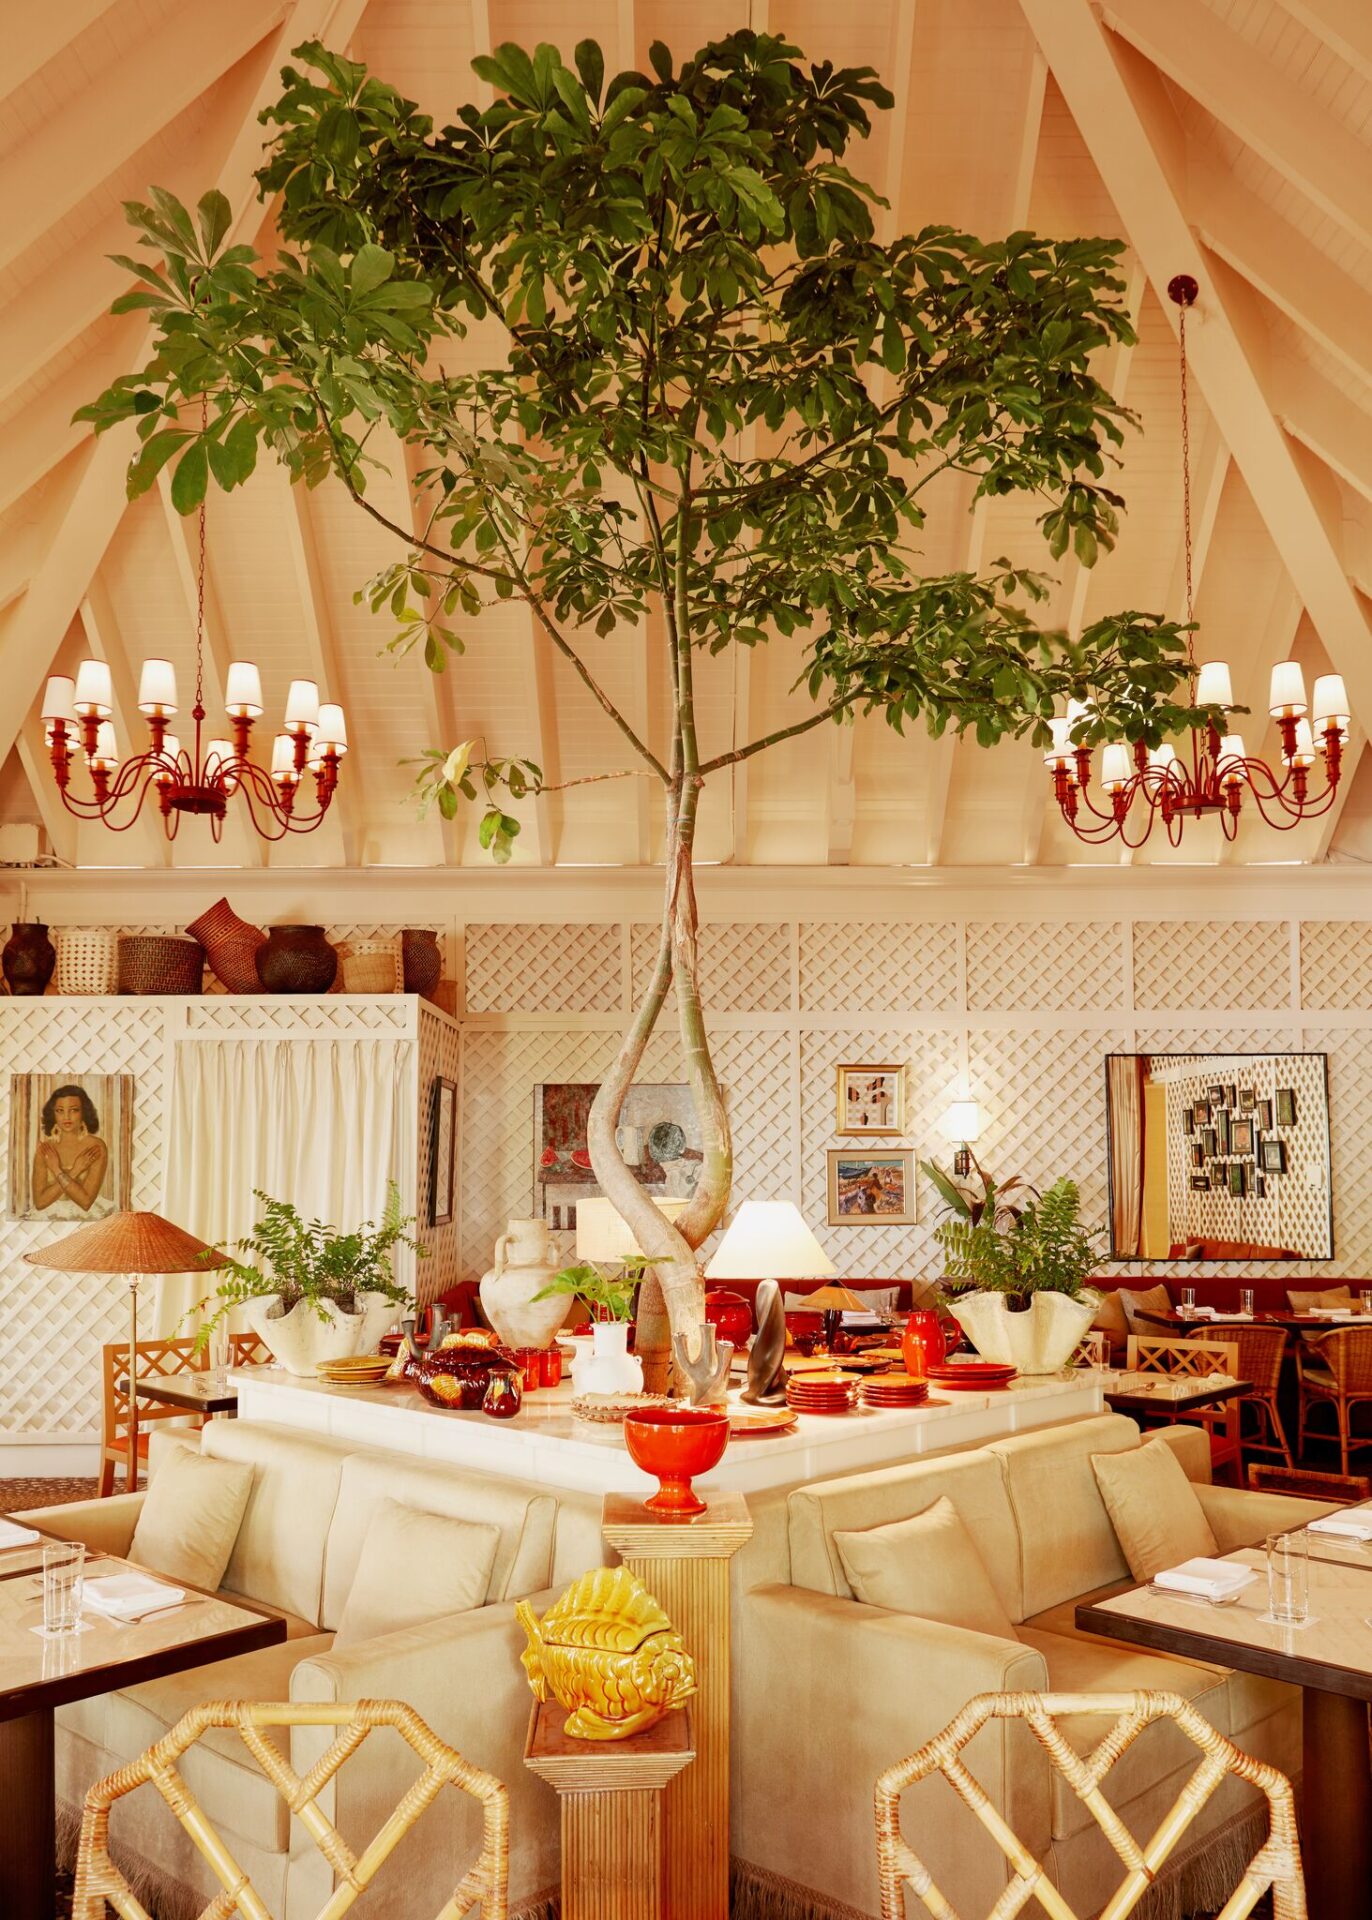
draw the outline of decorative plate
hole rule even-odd
[[[595,1424],[620,1424],[627,1414],[648,1408],[665,1407],[675,1404],[669,1396],[644,1393],[607,1394],[590,1392],[575,1396],[572,1402],[572,1410],[575,1417]]]
[[[729,1410],[729,1426],[731,1439],[751,1437],[758,1435],[789,1430],[796,1426],[798,1417],[796,1410],[790,1407]]]

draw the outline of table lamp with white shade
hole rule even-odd
[[[831,1278],[837,1270],[792,1201],[744,1201],[704,1271],[708,1280],[758,1280],[756,1300],[757,1331],[750,1348],[748,1378],[744,1399],[756,1403],[784,1395],[785,1317],[778,1275],[787,1279]]]

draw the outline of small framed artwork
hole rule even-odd
[[[1259,1173],[1254,1176],[1254,1189],[1255,1197],[1260,1200],[1266,1200],[1266,1181],[1263,1175]]]
[[[1293,1089],[1278,1088],[1275,1092],[1274,1103],[1275,1123],[1277,1127],[1290,1127],[1296,1124],[1297,1113],[1295,1093]]]
[[[836,1071],[837,1112],[835,1131],[842,1135],[865,1136],[899,1135],[903,1130],[904,1067],[897,1064],[840,1064]]]
[[[1261,1139],[1258,1157],[1258,1166],[1264,1174],[1285,1174],[1287,1170],[1287,1150],[1286,1143],[1278,1137],[1268,1136]]]
[[[1256,1114],[1259,1128],[1264,1131],[1270,1130],[1273,1124],[1273,1102],[1269,1099],[1265,1099],[1257,1103]]]
[[[1205,1151],[1203,1145],[1197,1144],[1191,1148],[1191,1164],[1194,1169],[1199,1170],[1204,1168],[1206,1160]]]
[[[1230,1163],[1228,1169],[1228,1186],[1231,1197],[1242,1198],[1246,1191],[1246,1169],[1243,1163],[1235,1161]]]
[[[1255,1150],[1255,1128],[1253,1118],[1234,1118],[1230,1129],[1232,1150],[1236,1155],[1251,1156]]]
[[[1237,1090],[1235,1085],[1231,1083],[1225,1087],[1225,1104],[1233,1111],[1237,1105]]]
[[[912,1148],[866,1152],[844,1148],[827,1151],[828,1225],[848,1225],[912,1224],[916,1221],[915,1158]]]
[[[1219,1107],[1225,1105],[1225,1087],[1217,1084],[1207,1087],[1207,1100],[1213,1107]]]
[[[1197,1125],[1203,1127],[1211,1124],[1212,1114],[1212,1108],[1208,1101],[1197,1102],[1194,1111]]]
[[[1250,1087],[1244,1087],[1239,1090],[1239,1100],[1240,1110],[1244,1113],[1251,1113],[1256,1107],[1256,1090]]]
[[[1230,1112],[1222,1107],[1216,1114],[1216,1130],[1218,1142],[1218,1150],[1221,1156],[1226,1156],[1233,1150],[1231,1144],[1231,1125]]]
[[[1190,1176],[1190,1189],[1199,1192],[1210,1192],[1210,1181],[1208,1175],[1202,1174]]]
[[[1183,1130],[1188,1135],[1192,1135],[1196,1132],[1197,1126],[1196,1112],[1194,1108],[1186,1108],[1183,1113]]]
[[[1218,1151],[1218,1139],[1216,1127],[1208,1126],[1202,1129],[1201,1138],[1203,1147],[1207,1158],[1214,1158]]]
[[[453,1081],[436,1076],[432,1086],[430,1195],[429,1224],[435,1226],[450,1223],[454,1215],[455,1156],[457,1129],[457,1087]]]

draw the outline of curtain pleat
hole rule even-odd
[[[1140,1250],[1144,1183],[1143,1056],[1113,1055],[1107,1058],[1112,1204],[1112,1254],[1117,1259],[1137,1258]]]

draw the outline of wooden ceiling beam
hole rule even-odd
[[[0,271],[66,216],[277,26],[286,10],[281,0],[237,0],[233,5],[177,7],[93,81],[84,85],[65,110],[53,115],[16,146],[0,171],[0,202],[9,210],[0,235]]]
[[[1285,356],[1273,361],[1269,374],[1274,412],[1287,432],[1365,498],[1372,500],[1372,418],[1311,364]]]
[[[1372,194],[1367,193],[1367,149],[1314,95],[1293,84],[1276,63],[1232,30],[1209,7],[1186,0],[1108,0],[1100,18],[1194,100],[1364,245],[1372,245]],[[1078,0],[1060,8],[1065,17],[1078,13]],[[1035,15],[1044,8],[1047,0],[1030,0]]]
[[[61,54],[81,33],[112,6],[114,0],[61,0],[61,4],[43,5],[32,3],[12,8],[6,16],[4,38],[4,64],[0,74],[0,99],[9,99],[46,64]]]
[[[73,421],[72,414],[143,357],[150,334],[138,315],[115,318],[100,329],[99,344],[41,388],[30,404],[13,414],[3,427],[5,458],[0,464],[0,514],[17,504],[67,458],[94,438],[90,424]]]
[[[1280,0],[1284,9],[1313,35],[1366,78],[1372,79],[1372,13],[1364,0]]]
[[[1020,0],[1027,17],[1155,290],[1163,291],[1175,273],[1191,272],[1202,288],[1188,340],[1193,374],[1336,670],[1343,672],[1354,711],[1365,726],[1372,715],[1372,652],[1367,621],[1342,565],[1340,554],[1273,409],[1243,298],[1252,296],[1227,271],[1215,271],[1191,231],[1189,217],[1152,134],[1167,112],[1158,77],[1134,66],[1098,20],[1088,0]],[[1175,308],[1162,300],[1170,324],[1175,324]]]

